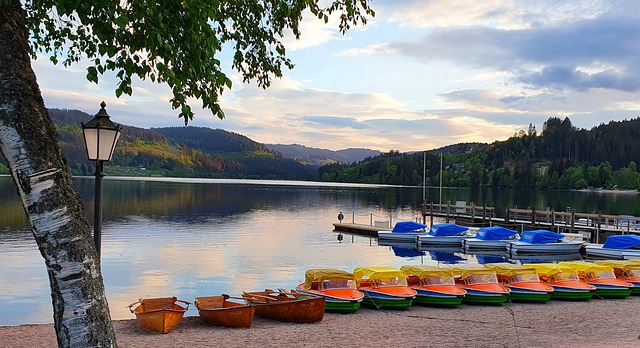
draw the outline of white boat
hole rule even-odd
[[[504,251],[507,244],[519,238],[518,232],[513,230],[498,226],[492,226],[490,227],[483,227],[479,229],[475,237],[471,238],[464,238],[462,241],[462,246],[465,252],[471,251],[490,250]]]
[[[378,241],[392,241],[417,242],[419,236],[427,235],[426,229],[427,225],[412,221],[405,221],[401,222],[397,222],[392,231],[378,231]]]
[[[421,245],[454,246],[461,247],[463,238],[470,238],[476,236],[469,232],[469,228],[467,227],[445,222],[444,224],[434,224],[426,235],[422,236],[418,236],[418,243]]]
[[[586,256],[589,258],[626,259],[640,259],[640,240],[640,236],[628,234],[629,235],[615,235],[608,237],[604,244],[601,245],[597,244],[587,245],[585,246],[586,252]]]
[[[507,252],[512,255],[517,254],[574,254],[579,252],[584,243],[583,241],[569,240],[570,241],[564,240],[565,235],[545,230],[535,230],[531,231],[524,231],[518,241],[513,241],[507,244],[506,247]]]

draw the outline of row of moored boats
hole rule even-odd
[[[640,236],[632,234],[614,235],[608,237],[604,244],[588,244],[581,240],[572,240],[567,234],[559,233],[541,229],[519,232],[499,226],[483,227],[474,232],[467,227],[451,223],[435,224],[427,231],[428,226],[412,221],[397,222],[392,231],[378,231],[378,239],[382,242],[410,242],[422,247],[459,247],[465,252],[505,252],[511,255],[529,255],[534,254],[557,255],[578,254],[584,247],[587,258],[634,259],[640,259]]]
[[[195,304],[202,319],[209,324],[228,327],[250,327],[254,314],[269,319],[288,322],[317,322],[322,320],[325,312],[352,313],[363,305],[371,308],[408,309],[415,304],[431,306],[457,308],[461,303],[499,305],[507,301],[520,302],[547,303],[550,299],[584,301],[594,298],[625,298],[633,294],[640,294],[640,261],[630,260],[600,260],[594,262],[576,261],[568,262],[524,264],[497,263],[480,266],[443,266],[409,265],[396,268],[387,266],[367,267],[357,267],[352,272],[336,269],[310,269],[306,271],[305,281],[294,290],[288,291],[281,289],[277,291],[244,292],[241,297],[221,296],[196,297]],[[178,324],[191,303],[173,298],[142,299],[128,306],[143,328],[156,332],[168,333]]]

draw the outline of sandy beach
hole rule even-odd
[[[546,304],[525,304],[515,303],[497,307],[464,305],[457,309],[444,309],[414,306],[406,311],[378,310],[363,308],[352,314],[340,314],[326,313],[322,322],[310,324],[293,324],[276,322],[256,317],[250,329],[231,329],[209,326],[197,317],[186,317],[173,332],[165,335],[144,331],[135,320],[120,320],[114,322],[119,347],[319,347],[551,347],[640,347],[640,297],[631,297],[625,300],[593,299],[587,302],[568,302],[552,301]],[[56,347],[56,340],[53,325],[0,326],[0,347],[15,348]]]

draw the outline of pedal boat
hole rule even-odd
[[[467,267],[450,267],[455,276],[456,284],[467,291],[463,299],[463,303],[475,304],[500,305],[507,301],[510,291],[510,289],[499,283],[495,271],[481,266],[471,266]]]
[[[414,304],[438,307],[458,308],[467,292],[463,289],[455,284],[454,275],[449,269],[432,266],[420,265],[422,266],[402,266],[400,269],[408,275],[408,283],[411,288],[417,292]]]
[[[632,283],[616,278],[614,271],[612,267],[596,264],[591,262],[577,261],[572,262],[560,262],[559,264],[567,266],[576,270],[580,279],[596,287],[594,295],[603,298],[619,298],[623,299],[628,297],[631,293],[634,287]]]
[[[510,289],[509,299],[514,302],[547,303],[551,297],[554,290],[551,286],[540,281],[537,271],[533,268],[523,266],[509,263],[491,263],[484,266],[495,271],[499,282]]]
[[[595,286],[581,280],[580,279],[576,270],[570,267],[554,263],[534,263],[532,264],[523,264],[524,267],[529,267],[534,269],[538,272],[538,276],[541,281],[555,288],[550,298],[556,300],[585,301],[591,299],[596,290]]]
[[[594,262],[597,264],[612,267],[614,271],[616,278],[626,281],[634,285],[634,287],[632,290],[631,295],[640,295],[640,260],[599,260]]]
[[[353,270],[358,289],[364,294],[362,304],[366,306],[381,309],[381,308],[407,310],[413,302],[416,296],[417,292],[407,286],[407,275],[399,269],[387,266],[380,266],[376,267],[359,267]]]
[[[355,312],[361,305],[364,294],[357,289],[356,282],[352,273],[337,269],[310,269],[305,272],[305,283],[299,284],[295,290],[299,293],[325,297],[325,312],[350,313]]]
[[[445,223],[441,224],[434,224],[426,235],[418,236],[418,242],[420,245],[448,247],[462,247],[462,239],[474,237],[474,235],[469,232],[469,228],[451,223]]]

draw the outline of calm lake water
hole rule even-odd
[[[114,319],[134,319],[126,306],[139,298],[172,296],[191,301],[197,296],[222,294],[239,295],[242,291],[283,288],[290,289],[304,281],[304,272],[309,268],[338,268],[350,271],[359,266],[384,265],[399,267],[405,264],[478,263],[507,261],[503,257],[417,251],[378,245],[377,240],[362,236],[340,235],[333,231],[332,223],[337,222],[337,214],[342,211],[346,220],[365,224],[375,220],[415,220],[420,214],[423,188],[271,181],[153,178],[140,179],[107,177],[104,184],[103,213],[102,268],[111,314]],[[44,263],[31,234],[11,177],[0,177],[0,290],[0,325],[52,322],[51,296]],[[508,190],[476,191],[465,189],[444,189],[443,202],[460,200],[495,206],[498,213],[508,206],[565,209],[569,206],[579,212],[600,211],[606,214],[639,214],[637,196],[632,194],[603,194],[572,192],[544,192]],[[75,182],[89,212],[93,211],[93,178],[76,178]],[[439,202],[441,192],[435,187],[427,190],[427,201]],[[191,307],[186,315],[198,315]]]

